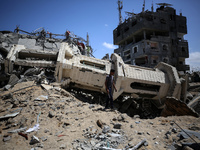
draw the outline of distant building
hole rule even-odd
[[[187,30],[186,17],[181,14],[176,16],[176,9],[172,8],[170,4],[163,3],[159,3],[160,7],[156,9],[156,12],[153,11],[153,5],[151,11],[144,11],[144,8],[141,13],[137,14],[131,13],[132,15],[122,23],[119,24],[117,28],[113,32],[114,44],[120,47],[113,51],[121,56],[125,63],[129,64],[142,66],[147,67],[154,67],[159,62],[165,62],[171,65],[176,67],[178,71],[186,71],[190,69],[188,65],[185,64],[185,59],[189,57],[188,42],[184,39],[184,35],[187,34]]]

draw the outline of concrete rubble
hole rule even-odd
[[[199,89],[200,85],[196,76],[194,79],[190,77],[193,82],[189,82],[185,76],[180,76],[175,67],[164,63],[160,63],[153,69],[129,65],[125,64],[119,56],[115,54],[111,55],[111,60],[100,60],[82,55],[78,46],[71,41],[66,42],[57,40],[50,42],[54,39],[47,38],[42,44],[40,38],[14,33],[0,32],[0,36],[3,42],[0,43],[1,84],[0,95],[0,149],[29,149],[33,150],[38,149],[94,149],[111,150],[122,149],[126,150],[141,149],[163,149],[191,147],[199,146],[190,138],[183,135],[182,131],[174,122],[180,125],[187,132],[192,136],[195,141],[199,141],[200,126],[199,123]],[[116,69],[116,86],[119,91],[114,93],[114,109],[104,110],[106,97],[104,84],[105,78],[111,68]],[[187,138],[182,139],[183,136]]]
[[[0,50],[2,58],[1,65],[2,79],[4,79],[2,83],[5,90],[7,90],[16,84],[25,81],[34,81],[38,84],[49,84],[55,81],[62,84],[63,87],[77,88],[106,93],[104,83],[106,74],[109,74],[110,69],[115,69],[115,83],[117,90],[113,95],[114,100],[124,95],[131,97],[123,105],[120,111],[125,112],[130,107],[134,105],[132,102],[138,97],[142,99],[145,109],[151,109],[151,104],[160,109],[164,109],[167,97],[173,97],[184,102],[185,104],[187,97],[186,98],[187,86],[187,76],[180,77],[175,67],[162,62],[153,68],[147,68],[125,64],[120,56],[115,53],[111,55],[111,60],[102,60],[82,55],[79,45],[75,42],[76,38],[73,38],[68,35],[64,39],[58,39],[46,36],[45,30],[35,33],[29,33],[17,28],[16,33],[1,31],[1,37]],[[5,83],[5,77],[9,77],[7,85]],[[20,34],[19,30],[29,34]],[[197,81],[197,74],[193,80]],[[148,110],[145,115],[149,114]],[[133,113],[130,109],[129,113]],[[42,99],[46,98],[43,95]],[[39,97],[34,100],[40,99]],[[189,107],[186,104],[185,107]]]
[[[98,100],[94,100],[90,99],[91,93],[81,92],[82,96],[88,97],[88,101],[87,101],[79,96],[80,94],[74,90],[67,91],[60,87],[54,83],[50,84],[51,88],[44,88],[44,85],[39,84],[35,85],[31,82],[22,82],[17,84],[11,89],[8,95],[6,90],[0,93],[1,98],[0,102],[1,109],[0,116],[5,116],[9,114],[16,114],[9,117],[3,117],[0,121],[0,144],[2,149],[22,149],[25,147],[28,149],[99,149],[107,150],[106,149],[114,150],[119,149],[129,149],[131,150],[138,146],[138,149],[166,149],[169,147],[193,147],[194,145],[187,144],[190,143],[196,144],[189,138],[184,136],[181,129],[178,128],[174,122],[178,123],[186,131],[191,130],[188,132],[197,142],[199,137],[193,136],[191,134],[195,133],[196,135],[200,134],[199,118],[188,116],[184,116],[180,117],[176,116],[168,117],[159,117],[152,119],[141,119],[139,115],[130,116],[117,110],[104,110],[105,100],[101,100],[102,104],[98,104]],[[39,101],[35,101],[36,98],[41,95],[47,96],[47,99]],[[119,106],[115,100],[115,106]],[[182,134],[185,138],[179,138]],[[75,98],[80,97],[80,99]]]

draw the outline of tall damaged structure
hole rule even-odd
[[[119,46],[119,48],[115,49],[114,52],[121,56],[124,62],[128,64],[136,65],[153,68],[160,62],[164,62],[176,67],[177,70],[185,72],[189,69],[189,65],[185,65],[185,59],[189,57],[188,42],[184,39],[184,35],[187,34],[187,30],[186,17],[181,14],[176,16],[176,10],[170,6],[172,6],[171,4],[161,3],[156,4],[159,6],[154,13],[153,3],[150,11],[145,11],[145,0],[142,11],[142,12],[137,14],[128,12],[129,16],[124,22],[119,24],[117,28],[113,30],[113,34],[114,44]]]

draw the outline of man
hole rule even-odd
[[[110,71],[110,74],[107,76],[106,77],[105,85],[108,96],[107,100],[106,101],[106,105],[105,109],[109,108],[108,107],[109,102],[110,104],[111,109],[113,109],[113,86],[115,90],[117,93],[117,90],[114,83],[114,76],[113,76],[115,72],[114,68],[113,70],[112,68]]]

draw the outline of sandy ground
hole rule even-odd
[[[146,139],[148,143],[148,146],[143,146],[139,149],[148,149],[152,150],[159,149],[159,150],[166,149],[174,143],[180,145],[185,142],[188,143],[195,143],[189,138],[181,140],[177,135],[182,131],[176,124],[177,124],[184,129],[191,129],[196,132],[200,132],[200,118],[197,118],[189,116],[181,116],[159,117],[152,119],[140,119],[139,116],[130,117],[124,113],[123,114],[116,110],[103,110],[104,106],[97,104],[92,105],[86,102],[83,102],[77,99],[68,92],[56,87],[51,87],[47,90],[40,86],[36,86],[32,83],[25,83],[28,85],[20,84],[15,85],[15,87],[7,92],[0,92],[0,116],[3,116],[14,111],[19,112],[18,108],[23,108],[16,117],[0,120],[0,150],[14,150],[29,149],[37,147],[37,149],[51,150],[64,149],[76,149],[72,144],[74,140],[80,139],[86,140],[86,137],[83,136],[85,130],[89,128],[97,129],[97,132],[102,132],[102,128],[97,125],[97,120],[101,120],[106,125],[113,129],[113,125],[117,123],[121,124],[121,129],[126,137],[126,141],[118,145],[118,149],[122,149],[129,145],[130,147],[135,145],[142,140]],[[8,133],[8,131],[25,127],[28,129],[33,127],[37,122],[37,116],[39,116],[39,130],[28,133],[22,132],[28,136],[28,140],[17,133]],[[30,144],[31,138],[33,135],[39,138],[40,142],[32,145]],[[38,100],[34,100],[41,95],[47,96],[49,97]],[[200,141],[196,136],[192,136],[196,141],[200,143]],[[7,136],[10,136],[10,140],[4,141]],[[20,90],[22,87],[33,86],[31,87]],[[167,131],[171,133],[166,136]]]

